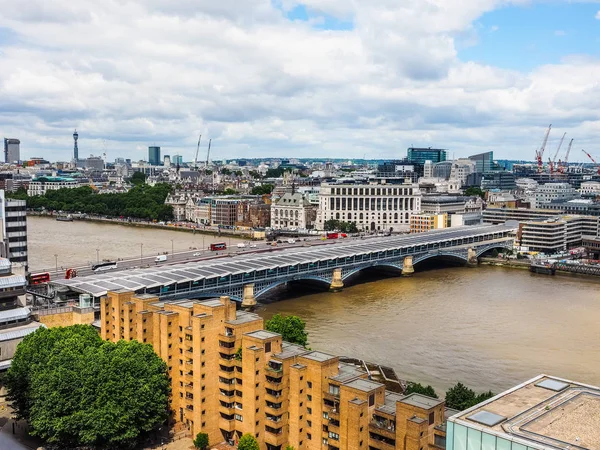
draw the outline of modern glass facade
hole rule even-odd
[[[517,439],[513,437],[509,440],[492,434],[449,421],[447,424],[446,450],[539,450],[545,448],[540,446],[531,447],[521,443],[519,443]]]
[[[413,147],[407,149],[407,160],[412,163],[418,163],[423,164],[428,160],[435,164],[439,162],[446,161],[447,155],[447,151],[443,149],[423,148],[411,148]]]
[[[470,156],[468,158],[469,160],[474,161],[476,165],[475,170],[476,173],[482,173],[490,171],[493,169],[493,152],[492,151]]]
[[[148,160],[149,164],[154,165],[158,165],[161,163],[161,159],[160,155],[161,151],[160,147],[156,146],[152,146],[148,147],[148,155],[149,153]]]

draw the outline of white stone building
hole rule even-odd
[[[313,228],[316,214],[316,206],[310,203],[308,199],[301,193],[297,192],[293,193],[289,192],[272,202],[271,207],[271,227],[274,229],[306,229]]]
[[[321,185],[319,209],[317,215],[316,229],[324,230],[324,223],[331,219],[349,222],[354,222],[359,230],[368,231],[386,230],[401,231],[409,231],[409,216],[421,213],[421,194],[418,184],[409,183],[401,184],[386,183],[386,180],[379,179],[375,181],[358,184],[325,184]]]
[[[41,176],[29,182],[28,191],[28,196],[36,196],[43,195],[50,190],[56,190],[66,188],[76,188],[82,186],[78,181],[72,178],[49,176],[47,177]]]
[[[600,195],[600,182],[596,181],[585,181],[587,182],[582,182],[580,188],[580,193],[586,195]]]

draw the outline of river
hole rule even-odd
[[[522,270],[483,266],[476,268],[451,267],[422,271],[417,266],[415,275],[410,278],[397,277],[367,281],[347,287],[342,292],[295,292],[294,297],[258,306],[258,313],[267,318],[277,313],[298,315],[306,321],[310,347],[335,354],[353,356],[393,367],[401,378],[433,385],[439,393],[459,380],[477,390],[491,390],[498,392],[541,373],[546,373],[600,386],[600,284],[596,279],[538,275]],[[173,238],[176,251],[202,246],[202,235],[180,232],[84,222],[61,222],[31,216],[28,220],[30,263],[33,267],[52,267],[55,253],[59,255],[59,265],[68,265],[66,261],[85,262],[95,259],[95,249],[99,247],[101,259],[139,255],[140,242],[149,254],[170,250]],[[219,240],[206,235],[205,245]]]
[[[173,248],[175,252],[197,248],[207,248],[211,243],[222,242],[235,243],[244,241],[241,239],[180,231],[148,228],[106,223],[82,221],[64,222],[47,217],[27,216],[29,263],[31,271],[53,268],[55,264],[54,254],[58,255],[58,266],[74,267],[97,261],[96,249],[99,249],[98,255],[100,260],[105,259],[114,260],[118,258],[139,257],[141,242],[144,255],[154,255],[165,252],[171,252],[173,239]]]

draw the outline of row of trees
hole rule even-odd
[[[139,177],[135,180],[134,187],[125,193],[98,194],[91,187],[87,186],[71,189],[50,190],[41,196],[28,197],[26,192],[19,191],[12,197],[26,199],[28,208],[37,209],[44,208],[48,210],[61,211],[72,213],[82,213],[114,217],[118,216],[151,220],[169,220],[173,218],[172,206],[163,204],[172,187],[165,183],[150,186],[146,184]]]
[[[134,341],[120,341],[116,343],[103,341],[95,329],[88,325],[76,325],[71,327],[41,328],[29,335],[19,344],[5,379],[9,399],[17,417],[28,421],[31,434],[58,448],[87,447],[118,448],[133,448],[148,434],[167,420],[170,389],[166,363],[157,356],[151,346]]]
[[[459,382],[454,386],[446,391],[445,396],[445,401],[447,407],[462,411],[491,398],[495,395],[490,391],[478,394],[474,391],[463,384]],[[417,393],[438,399],[437,393],[431,385],[424,386],[418,383],[409,383],[407,388],[405,394]]]
[[[334,219],[326,220],[324,224],[325,231],[340,231],[344,233],[358,233],[358,229],[355,222],[347,222]]]

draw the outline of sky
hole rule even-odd
[[[75,127],[79,134],[80,157],[105,153],[109,162],[118,157],[147,160],[149,145],[161,145],[163,154],[182,154],[186,162],[194,159],[199,133],[202,137],[199,160],[205,160],[208,138],[212,139],[211,160],[251,157],[366,158],[402,158],[409,146],[445,148],[456,158],[493,149],[496,159],[533,159],[549,124],[553,124],[546,156],[554,155],[562,133],[575,140],[570,161],[585,160],[581,148],[600,158],[600,1],[470,0],[119,0],[0,0],[0,136],[20,139],[22,157],[40,156],[52,160],[71,160]]]

